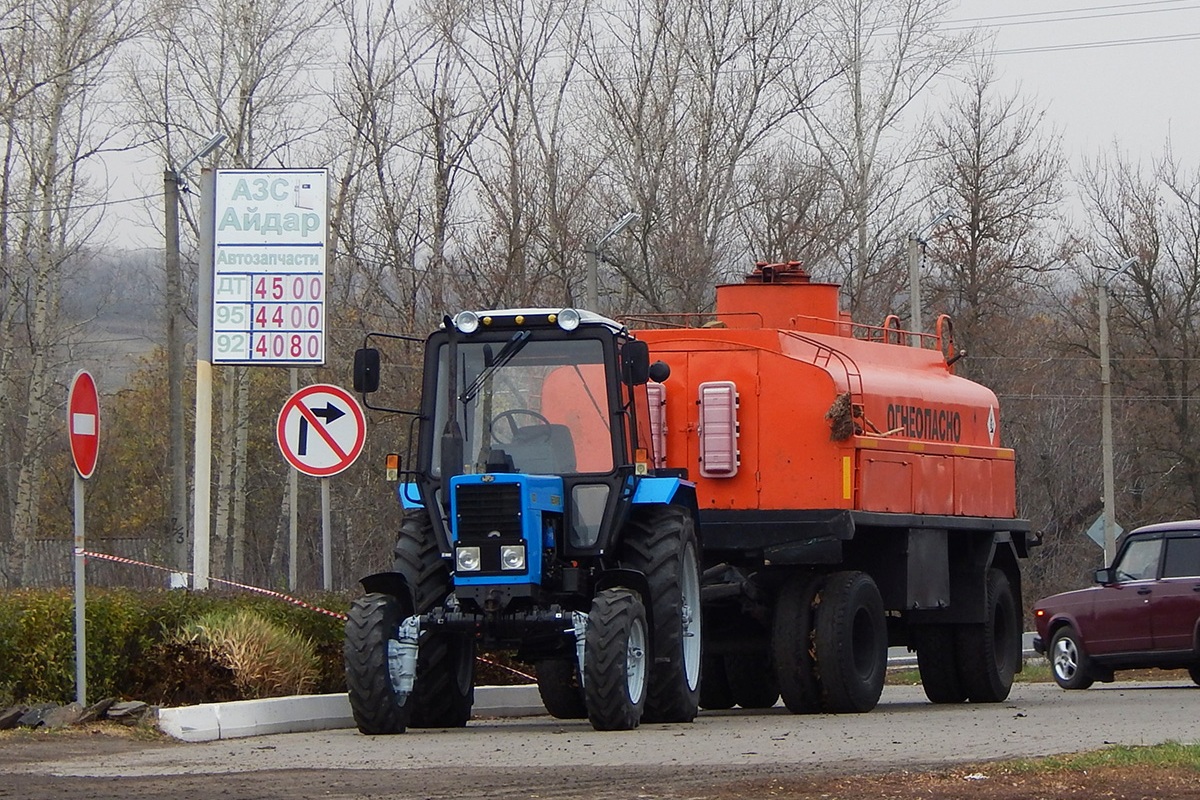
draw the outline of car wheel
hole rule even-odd
[[[1089,671],[1089,660],[1080,641],[1078,633],[1070,626],[1064,626],[1056,631],[1052,637],[1048,653],[1055,681],[1064,689],[1070,690],[1085,689],[1092,685],[1094,680]]]
[[[1188,667],[1188,671],[1191,678],[1195,684],[1200,685],[1200,664],[1195,664]]]

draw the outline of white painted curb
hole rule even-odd
[[[309,695],[218,703],[158,709],[158,727],[165,733],[183,741],[198,742],[272,734],[316,731],[355,727],[347,695],[343,694]],[[505,716],[532,716],[546,713],[536,687],[532,685],[476,687],[473,717]]]

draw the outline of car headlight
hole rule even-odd
[[[479,316],[475,312],[469,311],[463,311],[454,316],[454,324],[456,329],[463,334],[471,334],[478,330],[480,322]]]
[[[501,561],[502,569],[507,570],[519,570],[524,569],[526,562],[524,545],[505,545],[501,547]]]
[[[579,311],[573,308],[564,308],[556,314],[556,322],[561,329],[568,332],[573,331],[578,328],[581,322],[581,315]]]
[[[457,571],[464,572],[474,572],[479,571],[481,567],[480,548],[476,546],[457,547],[455,560]]]

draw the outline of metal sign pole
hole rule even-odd
[[[213,383],[212,340],[213,244],[215,236],[214,222],[214,174],[206,168],[202,173],[200,210],[196,382],[193,479],[194,483],[193,534],[193,590],[208,590],[210,566],[212,403]]]
[[[332,591],[332,552],[331,537],[330,478],[321,478],[322,532],[323,587],[324,591]]]
[[[86,642],[85,619],[85,546],[84,507],[85,501],[84,480],[76,470],[74,476],[74,556],[75,654],[76,682],[76,699],[80,706],[86,706]]]

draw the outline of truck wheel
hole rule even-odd
[[[630,730],[637,727],[642,717],[647,695],[648,671],[648,632],[644,605],[636,593],[620,588],[602,590],[593,600],[588,621],[585,643],[585,699],[589,719],[595,730]]]
[[[623,532],[622,561],[624,566],[643,572],[648,579],[653,626],[651,641],[653,654],[644,719],[648,722],[691,722],[698,712],[702,646],[700,600],[699,550],[692,517],[679,508],[664,506],[636,510]]]
[[[736,703],[729,682],[725,667],[724,658],[719,655],[704,655],[702,661],[699,704],[701,708],[709,710],[724,710],[732,708]]]
[[[869,711],[876,706],[881,695],[886,671],[887,643],[886,621],[881,597],[876,585],[869,575],[858,571],[832,573],[826,579],[815,601],[814,637],[817,672],[822,692],[822,709],[834,713],[861,713]]]
[[[1081,690],[1090,687],[1095,679],[1091,677],[1089,659],[1080,643],[1078,633],[1070,626],[1065,626],[1058,629],[1051,638],[1048,654],[1054,678],[1060,687],[1067,690]],[[1193,679],[1197,678],[1195,667],[1189,670],[1193,675]]]
[[[959,677],[954,630],[953,626],[942,624],[911,626],[910,631],[917,654],[918,666],[924,691],[928,699],[934,704],[950,704],[966,702],[967,694]]]
[[[398,695],[394,689],[389,668],[388,641],[396,639],[400,623],[410,615],[404,612],[405,602],[386,594],[371,593],[353,601],[345,626],[344,657],[349,699],[354,719],[360,732],[370,735],[405,733],[412,711],[411,695]]]
[[[587,717],[587,708],[579,677],[578,667],[575,659],[544,659],[535,663],[535,670],[539,694],[549,714],[557,719],[582,719]]]
[[[990,568],[986,576],[985,599],[985,622],[958,626],[959,675],[969,700],[975,703],[1002,702],[1008,697],[1021,656],[1021,632],[1015,603],[1008,579],[1000,569]]]
[[[813,574],[798,577],[786,584],[777,597],[772,622],[771,645],[776,681],[785,706],[793,713],[814,713],[820,710],[821,689],[816,673],[813,652],[813,602],[821,584],[821,576]]]
[[[465,726],[471,715],[475,657],[474,641],[466,632],[432,631],[422,634],[412,714],[409,725],[416,728],[448,728]],[[423,614],[443,604],[452,589],[450,572],[436,541],[428,512],[418,509],[405,512],[394,551],[394,570],[405,577],[413,593],[414,607]]]
[[[725,668],[733,698],[740,707],[747,709],[771,708],[779,700],[779,692],[768,656],[761,653],[741,653],[725,655]]]

